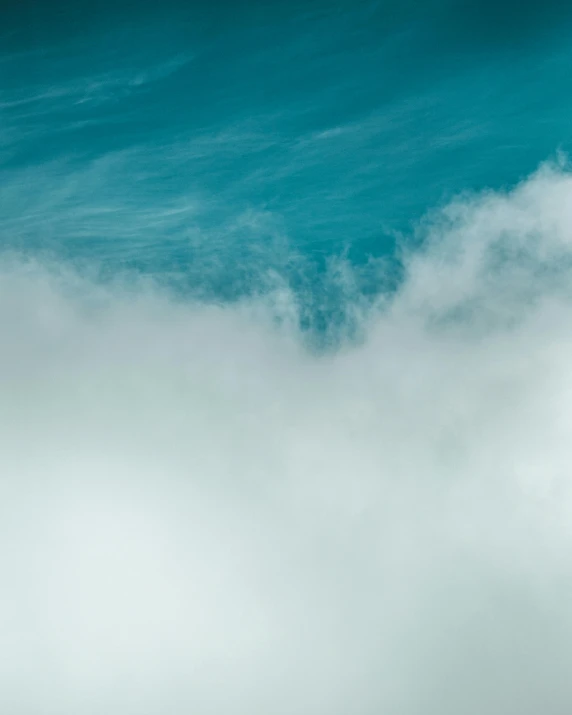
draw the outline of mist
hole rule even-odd
[[[286,289],[225,304],[185,300],[147,279],[102,281],[84,267],[12,253],[0,257],[0,711],[14,715],[302,714],[509,715],[568,714],[572,700],[572,617],[570,556],[572,545],[572,176],[564,163],[545,165],[512,190],[463,196],[426,216],[410,239],[402,242],[403,278],[397,290],[347,308],[359,322],[361,338],[324,351],[312,351],[296,320],[303,298]]]

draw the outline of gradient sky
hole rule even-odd
[[[3,5],[1,74],[3,167],[0,224],[4,243],[26,249],[52,250],[72,257],[95,256],[114,270],[133,265],[150,272],[184,275],[186,282],[228,296],[249,292],[269,266],[292,279],[292,252],[317,265],[343,252],[353,264],[363,264],[369,256],[393,256],[396,232],[411,233],[413,224],[428,210],[444,204],[460,192],[512,186],[559,151],[567,151],[571,144],[572,83],[569,33],[572,11],[561,1],[508,3],[472,2],[392,2],[230,3],[26,2]],[[251,259],[238,280],[237,250]],[[281,241],[289,243],[282,255],[275,244]],[[188,277],[201,264],[201,278]]]

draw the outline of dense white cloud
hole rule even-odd
[[[572,177],[564,170],[548,166],[510,193],[463,198],[424,222],[424,249],[407,257],[404,283],[397,294],[364,317],[365,342],[324,355],[311,354],[293,328],[275,328],[271,310],[255,303],[223,307],[183,303],[152,287],[104,286],[61,267],[39,265],[14,256],[2,258],[0,282],[0,710],[13,715],[128,715],[249,713],[447,715],[568,713],[572,697],[569,668],[572,658],[572,477],[572,294]]]

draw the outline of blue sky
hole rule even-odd
[[[73,256],[92,255],[118,269],[129,263],[154,273],[176,271],[206,257],[214,241],[218,260],[231,265],[237,245],[263,248],[278,237],[312,260],[343,253],[359,265],[369,257],[393,255],[396,232],[408,232],[425,212],[446,202],[459,192],[511,186],[570,145],[570,53],[565,31],[569,14],[560,2],[519,4],[519,12],[476,1],[469,3],[357,3],[191,5],[143,3],[136,13],[134,4],[22,4],[5,11],[4,52],[0,60],[3,175],[0,225],[5,243],[32,250],[47,249]]]

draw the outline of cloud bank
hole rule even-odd
[[[572,700],[571,664],[572,429],[572,177],[563,167],[547,166],[510,192],[464,197],[426,219],[419,229],[423,249],[405,253],[402,286],[362,314],[364,340],[318,356],[307,349],[293,319],[276,324],[277,301],[258,300],[225,306],[183,301],[148,283],[103,284],[64,265],[42,265],[19,255],[2,256],[0,274],[0,710],[15,715],[301,714],[568,714]],[[280,310],[296,314],[296,297],[291,295]]]

